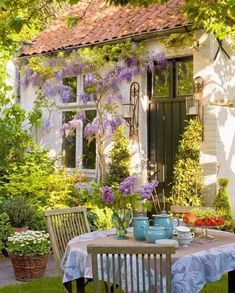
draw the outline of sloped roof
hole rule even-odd
[[[81,2],[77,5],[71,7],[67,14],[62,16],[40,34],[32,45],[28,45],[23,48],[21,55],[29,55],[55,51],[55,50],[77,46],[81,46],[99,43],[148,33],[172,29],[183,26],[187,26],[189,24],[184,14],[180,10],[185,0],[171,0],[162,5],[151,5],[146,8],[142,7],[134,9],[129,6],[111,6],[106,4],[104,0],[94,0],[90,2]],[[82,18],[75,27],[68,27],[65,21],[65,17],[69,15],[76,15]]]

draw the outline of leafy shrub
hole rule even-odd
[[[203,185],[200,162],[200,143],[202,131],[202,126],[200,122],[196,120],[190,119],[186,127],[179,145],[173,172],[173,180],[172,195],[169,199],[170,203],[173,204],[195,206],[201,206],[203,202],[202,197],[202,193]]]
[[[22,197],[18,197],[10,199],[9,199],[4,202],[3,203],[1,208],[3,212],[7,213],[9,217],[11,225],[14,227],[20,227],[29,226],[32,222],[36,212],[34,208],[29,204],[27,200]]]
[[[0,216],[0,252],[1,252],[3,248],[7,246],[7,241],[8,237],[12,235],[13,234],[13,230],[10,224],[9,216],[5,213],[1,213]]]
[[[9,252],[16,255],[20,256],[27,255],[36,256],[48,254],[50,250],[50,244],[49,237],[48,233],[46,233],[42,231],[38,231],[28,230],[29,231],[19,233],[15,232],[13,236],[9,237],[8,238],[8,244]]]
[[[130,154],[128,146],[129,142],[125,135],[124,128],[123,126],[119,126],[116,130],[114,134],[113,141],[113,146],[111,152],[110,150],[110,155],[111,161],[109,165],[109,171],[105,179],[105,184],[110,185],[114,183],[119,183],[123,181],[126,177],[130,176],[129,172],[130,166]]]
[[[229,179],[227,178],[219,178],[218,181],[219,186],[217,194],[214,201],[213,205],[218,213],[224,218],[225,222],[222,228],[226,230],[232,230],[233,228],[233,224],[232,215],[231,206],[229,198],[229,194],[227,188],[229,181]]]
[[[28,202],[38,210],[44,210],[50,208],[60,208],[66,206],[68,200],[68,196],[73,192],[77,174],[74,173],[68,174],[64,168],[56,169],[54,166],[54,159],[50,158],[47,151],[43,151],[37,148],[37,150],[29,152],[25,155],[25,161],[20,163],[13,163],[9,172],[4,178],[4,183],[0,181],[0,191],[4,196],[3,200],[18,197],[22,197],[28,200]]]

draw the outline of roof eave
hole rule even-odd
[[[141,41],[149,39],[157,38],[167,36],[173,33],[175,33],[188,32],[193,31],[193,24],[191,23],[183,26],[177,26],[173,28],[167,28],[159,30],[155,30],[148,32],[144,32],[133,34],[127,35],[122,37],[110,39],[110,40],[99,41],[92,43],[81,44],[77,45],[73,45],[58,49],[44,52],[29,54],[30,55],[25,54],[19,56],[18,58],[28,58],[33,56],[46,55],[51,55],[60,51],[71,50],[76,49],[93,46],[97,45],[101,46],[105,44],[114,44],[121,41],[125,41],[126,39],[130,39],[134,41]]]

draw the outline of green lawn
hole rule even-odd
[[[66,293],[66,291],[63,287],[61,283],[61,279],[57,277],[57,278],[53,277],[55,278],[46,278],[39,280],[31,281],[26,283],[15,285],[11,285],[0,288],[0,293]],[[226,293],[227,291],[227,275],[223,275],[220,281],[215,282],[207,285],[205,289],[204,289],[199,293],[216,293],[214,292]],[[93,284],[89,283],[86,289],[86,293],[92,293],[92,285]]]

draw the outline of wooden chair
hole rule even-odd
[[[120,291],[119,292],[139,292],[148,293],[155,292],[171,292],[171,254],[175,253],[175,247],[162,245],[158,246],[154,244],[142,245],[139,243],[127,246],[127,245],[88,245],[87,250],[91,255],[92,259],[93,287],[93,292],[98,293],[105,292],[112,293],[112,288],[117,286]],[[102,288],[102,284],[105,284],[105,290]]]
[[[173,205],[171,205],[170,210],[171,213],[179,215],[179,214],[184,215],[182,214],[190,213],[192,209],[194,209],[198,207],[189,206]],[[205,210],[209,208],[211,209],[215,209],[211,207],[200,207],[201,210]]]
[[[61,261],[65,251],[67,245],[70,240],[78,235],[90,232],[89,224],[87,218],[87,210],[83,207],[73,207],[69,208],[45,211],[44,215],[46,216],[49,235],[53,252],[55,258],[58,271],[61,276],[63,273],[61,267]]]

